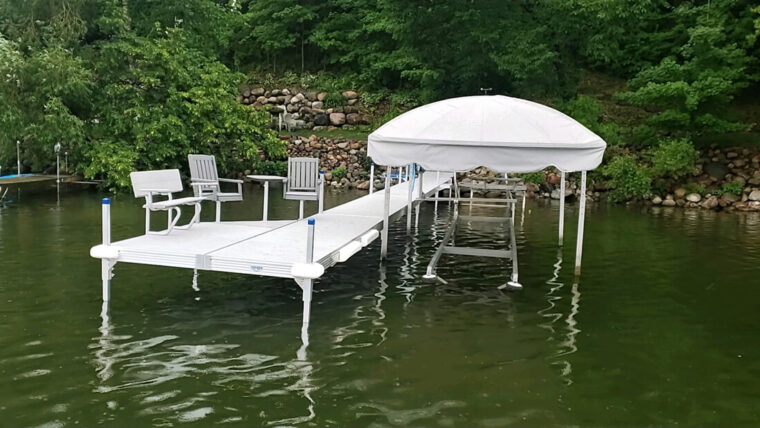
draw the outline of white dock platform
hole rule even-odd
[[[110,259],[114,262],[134,263],[277,277],[296,278],[292,271],[294,265],[307,263],[307,244],[308,226],[307,219],[299,220],[212,222],[201,222],[186,230],[173,230],[169,235],[144,235],[111,243],[112,251],[118,252],[118,257]],[[313,262],[321,265],[326,269],[338,262],[340,250],[372,230],[382,230],[383,218],[384,192],[379,191],[309,217],[315,221],[313,253]],[[391,187],[390,214],[392,218],[402,213],[408,202],[408,186],[412,182],[402,182]],[[425,173],[423,177],[423,197],[429,195],[437,188],[451,181],[451,174]],[[413,196],[417,201],[420,180],[416,180]]]

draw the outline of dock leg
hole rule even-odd
[[[221,220],[221,201],[217,200],[216,203],[216,222],[220,222]]]
[[[560,193],[559,197],[560,201],[559,214],[559,226],[558,237],[559,245],[562,246],[563,244],[564,218],[565,194],[565,187],[566,183],[565,180],[566,176],[564,171],[561,171],[560,178]]]
[[[324,209],[324,192],[325,174],[324,170],[320,170],[319,172],[320,182],[319,186],[318,209],[318,213],[322,213]]]
[[[413,182],[407,179],[406,184],[407,182],[408,191],[407,214],[407,219],[406,229],[407,235],[411,235],[412,216],[413,214],[412,210],[413,194]],[[409,169],[406,173],[408,174]]]
[[[575,276],[579,276],[581,271],[581,265],[583,245],[584,226],[586,202],[586,186],[587,172],[582,170],[581,181],[581,190],[579,212],[578,228],[576,249],[575,272]]]
[[[304,279],[302,283],[302,295],[303,307],[302,322],[301,337],[303,345],[309,345],[309,340],[308,331],[310,320],[310,309],[312,297],[313,281],[312,279]]]
[[[374,176],[375,178],[374,169],[375,165],[374,162],[371,162],[370,173],[369,182],[370,180],[369,189],[369,194],[372,194],[374,190]]]
[[[268,219],[268,207],[269,187],[269,183],[268,181],[264,181],[264,186],[263,207],[263,212],[262,217],[263,221],[267,221]]]
[[[101,259],[101,266],[102,290],[102,299],[104,303],[110,301],[111,292],[110,285],[112,275],[112,271],[115,261],[105,259]],[[111,220],[110,209],[111,207],[109,198],[103,198],[101,203],[102,209],[102,244],[107,247],[111,242]]]
[[[298,219],[301,220],[303,219],[304,209],[304,201],[302,200],[300,201],[299,202],[299,215]]]
[[[388,167],[386,173],[384,192],[384,200],[383,223],[383,227],[381,237],[381,259],[387,259],[388,236],[389,222],[390,200],[391,174],[391,169],[392,168]]]
[[[423,186],[423,172],[421,166],[419,170],[418,182],[419,182],[418,186],[419,186],[417,191],[418,197],[418,202],[416,212],[415,223],[415,227],[418,228],[419,226],[419,214],[424,195]]]
[[[111,279],[113,276],[113,267],[115,264],[115,262],[106,259],[102,259],[101,262],[102,289],[102,299],[104,303],[110,301],[111,293]]]

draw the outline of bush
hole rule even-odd
[[[651,179],[650,172],[646,167],[640,166],[632,156],[623,155],[612,159],[603,169],[603,173],[608,177],[608,183],[612,189],[610,193],[611,198],[616,201],[625,201],[637,197],[643,197],[650,193],[651,187]]]
[[[651,151],[652,163],[652,172],[655,177],[669,177],[675,179],[682,177],[692,172],[697,156],[697,152],[689,140],[683,139],[669,139],[660,142],[659,146],[655,148]]]
[[[725,194],[732,194],[737,196],[741,196],[743,192],[743,187],[741,183],[737,182],[730,182],[728,183],[724,183],[721,189],[719,189],[713,192],[716,196],[721,196]]]
[[[543,184],[545,180],[545,176],[542,170],[535,172],[519,175],[525,183],[531,183],[539,185]]]
[[[598,101],[592,98],[585,96],[581,96],[566,102],[559,107],[566,114],[585,126],[598,135],[608,143],[613,144],[617,144],[621,142],[620,127],[617,123],[611,122],[601,122],[600,119],[604,110],[604,106]]]
[[[347,171],[345,167],[341,166],[332,171],[332,175],[334,179],[338,179],[339,180],[347,176]]]
[[[284,177],[287,176],[287,161],[279,161],[267,160],[265,161],[260,161],[256,166],[256,170],[258,174],[265,175],[271,175]]]
[[[326,96],[324,100],[324,108],[333,108],[342,106],[346,104],[346,99],[341,93],[337,92],[329,92]]]

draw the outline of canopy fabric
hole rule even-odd
[[[499,172],[516,173],[537,171],[552,166],[567,172],[594,169],[601,163],[606,144],[600,137],[570,117],[554,109],[531,101],[499,95],[452,98],[436,102],[413,109],[391,120],[368,136],[368,155],[378,165],[399,166],[416,163],[428,170],[464,172],[483,166]]]

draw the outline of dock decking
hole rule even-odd
[[[201,222],[186,230],[175,230],[167,235],[144,235],[111,243],[110,247],[118,252],[118,256],[112,259],[113,263],[124,262],[288,278],[295,278],[292,272],[293,266],[307,262],[307,219],[299,220],[212,222]],[[381,229],[383,221],[384,192],[379,191],[324,211],[311,217],[315,222],[313,246],[313,261],[327,269],[339,261],[338,251],[373,230]],[[408,187],[412,182],[402,182],[391,187],[390,210],[391,217],[400,215],[408,202]],[[450,181],[451,174],[425,173],[422,180],[423,198]],[[413,196],[417,201],[420,180],[416,180]]]

